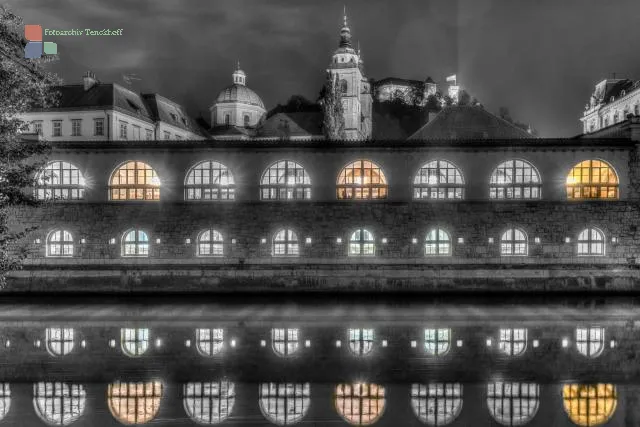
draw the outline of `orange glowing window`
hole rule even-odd
[[[376,422],[382,416],[385,406],[385,392],[384,387],[375,384],[361,383],[353,384],[341,384],[336,387],[335,404],[337,412],[341,416],[349,423],[357,426],[370,425]]]
[[[605,424],[613,415],[616,409],[617,403],[617,394],[615,386],[611,384],[568,384],[563,387],[563,394],[564,408],[572,422],[579,426],[596,426]]]
[[[378,165],[368,160],[358,160],[346,166],[339,174],[337,184],[337,199],[354,199],[358,200],[369,199],[383,199],[387,198],[388,188],[386,177]]]
[[[571,200],[598,199],[619,199],[619,180],[617,175],[612,166],[605,162],[600,160],[587,160],[581,162],[572,168],[568,175],[566,183],[567,187],[567,198]]]
[[[144,162],[133,161],[129,161],[117,168],[113,173],[110,180],[109,191],[109,196],[111,201],[136,200],[160,200],[160,180],[154,169]]]
[[[126,425],[141,424],[147,423],[154,419],[159,410],[161,400],[163,393],[163,386],[159,381],[143,383],[125,383],[117,382],[109,385],[107,390],[109,410],[116,419],[121,423]]]

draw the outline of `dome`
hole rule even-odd
[[[217,97],[216,103],[239,103],[258,106],[264,109],[265,107],[261,99],[254,91],[242,84],[234,84],[222,90]]]

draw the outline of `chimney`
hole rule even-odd
[[[98,83],[98,81],[95,76],[95,75],[92,71],[88,71],[84,74],[83,79],[83,81],[84,91],[88,91],[90,89]]]

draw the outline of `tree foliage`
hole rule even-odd
[[[321,93],[321,103],[323,111],[323,131],[327,140],[342,140],[346,139],[344,112],[342,102],[342,94],[338,80],[337,74],[333,77],[331,73],[327,73],[327,79],[325,84]]]

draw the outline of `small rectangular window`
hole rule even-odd
[[[141,138],[141,130],[140,126],[134,125],[133,126],[133,139],[136,140],[140,140]]]
[[[94,136],[104,136],[104,119],[100,118],[101,119],[95,119],[94,124]]]
[[[42,121],[34,121],[33,124],[33,132],[41,136],[43,134],[42,127]]]
[[[164,131],[164,138],[165,140],[169,140],[171,136],[170,132],[166,131]]]
[[[80,119],[71,119],[72,129],[71,137],[72,136],[81,136],[81,124],[82,120]]]
[[[120,122],[120,139],[128,139],[128,126],[127,122],[121,121]]]
[[[62,120],[53,120],[52,123],[52,136],[55,137],[61,137],[62,135]]]
[[[153,134],[152,130],[147,129],[146,132],[146,140],[152,140],[153,138]]]

